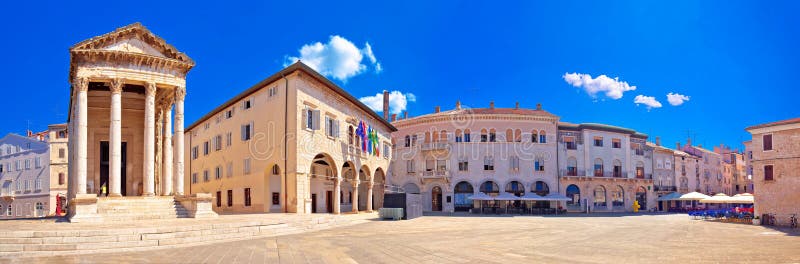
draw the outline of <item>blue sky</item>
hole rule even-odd
[[[3,79],[0,133],[46,129],[47,124],[65,122],[68,108],[69,47],[82,40],[138,21],[194,59],[197,65],[187,77],[187,122],[192,122],[227,99],[282,68],[295,57],[303,57],[299,49],[310,44],[306,57],[320,59],[319,67],[327,67],[333,79],[356,97],[371,96],[383,90],[415,95],[406,105],[411,116],[432,112],[436,104],[451,110],[457,100],[470,107],[487,107],[491,99],[500,107],[513,107],[518,100],[522,107],[534,108],[537,102],[566,122],[596,122],[628,127],[660,138],[669,147],[691,134],[696,142],[705,146],[723,143],[737,147],[750,136],[743,129],[750,125],[800,116],[797,88],[793,86],[800,63],[800,20],[793,12],[800,9],[797,2],[735,1],[670,1],[663,3],[621,2],[522,1],[499,4],[495,1],[438,2],[382,1],[342,3],[295,1],[244,3],[148,1],[127,2],[67,3],[60,1],[11,1],[0,12],[0,21],[5,37],[0,46],[6,53],[0,69]],[[600,92],[593,97],[582,87],[576,87],[565,81],[565,73],[604,75],[637,88],[615,99]],[[663,105],[656,109],[634,104],[635,96],[652,96]],[[691,98],[677,107],[668,103],[666,93],[678,93]],[[609,81],[594,88],[620,87]],[[339,36],[338,44],[329,46],[332,36]],[[375,60],[371,60],[366,48],[368,42]]]

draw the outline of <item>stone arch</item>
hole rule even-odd
[[[306,213],[334,213],[336,208],[339,206],[339,201],[335,200],[336,195],[327,196],[328,192],[333,193],[335,184],[339,178],[338,167],[335,161],[330,154],[324,153],[319,153],[313,158],[308,172],[309,182],[309,191],[307,199],[311,200],[311,204],[306,209]],[[275,166],[271,166],[268,170],[268,173],[272,173]],[[280,203],[283,207],[283,201],[284,197],[281,194]]]
[[[377,209],[382,208],[383,204],[383,198],[385,193],[386,187],[386,174],[384,168],[378,167],[375,171],[372,178],[372,184],[373,188],[372,193],[372,206],[373,210]]]
[[[455,184],[453,188],[454,196],[454,207],[455,211],[468,211],[473,208],[473,202],[469,198],[475,193],[475,189],[473,184],[467,181],[460,181]]]
[[[606,207],[607,205],[607,191],[604,185],[598,185],[593,188],[593,195],[594,207],[597,208],[602,209]]]
[[[353,186],[357,192],[353,192],[356,194],[357,203],[354,201],[355,204],[357,204],[358,211],[368,211],[368,206],[366,205],[370,202],[372,194],[369,191],[370,182],[372,182],[372,175],[371,171],[368,166],[365,164],[360,167],[358,174],[357,186]]]
[[[264,190],[270,194],[274,193],[278,193],[277,204],[275,204],[274,197],[270,196],[270,200],[264,202],[269,202],[269,206],[266,206],[269,212],[286,212],[284,208],[284,203],[285,197],[284,197],[286,181],[279,164],[275,163],[270,166],[267,166],[264,172]]]
[[[415,183],[411,181],[408,181],[403,185],[402,190],[404,192],[414,194],[420,194],[420,190],[419,186]]]
[[[571,199],[571,200],[566,203],[568,207],[579,208],[580,208],[582,199],[580,189],[576,184],[571,184],[566,187],[565,192],[566,196]]]

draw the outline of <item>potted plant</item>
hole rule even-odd
[[[752,220],[752,224],[755,225],[760,225],[760,220],[759,216],[755,216]]]

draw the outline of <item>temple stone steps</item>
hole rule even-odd
[[[136,220],[159,219],[184,218],[189,218],[189,211],[172,197],[166,197],[103,197],[98,199],[97,206],[97,211],[104,221],[117,221]]]
[[[213,220],[179,219],[147,221],[133,221],[125,223],[86,224],[74,227],[64,225],[75,225],[68,223],[50,223],[57,227],[49,230],[31,231],[18,230],[14,231],[4,230],[0,232],[0,260],[7,258],[46,256],[72,254],[87,254],[169,248],[266,237],[302,232],[364,222],[377,217],[373,212],[355,215],[290,215],[284,219],[273,217],[269,219],[258,219],[254,215],[241,217],[232,215]]]

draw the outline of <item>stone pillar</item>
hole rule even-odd
[[[162,189],[163,191],[163,122],[164,116],[162,104],[156,103],[155,109],[156,113],[155,124],[155,141],[154,176],[154,186],[155,194],[159,196],[163,194]]]
[[[109,196],[121,196],[121,129],[122,108],[121,103],[121,95],[123,83],[121,79],[114,79],[111,83],[111,121],[109,131],[109,147],[110,151],[109,168],[109,185],[107,189]]]
[[[175,177],[174,194],[179,196],[184,194],[184,100],[186,92],[184,87],[178,87],[175,90],[175,139],[174,151],[175,155],[174,160],[175,164],[175,172],[174,179]]]
[[[358,213],[358,203],[359,195],[358,196],[359,191],[358,188],[360,181],[357,179],[352,182],[353,190],[353,192],[351,197],[352,203],[351,201],[352,207],[352,212],[357,213]]]
[[[374,183],[371,181],[368,182],[368,187],[366,195],[367,195],[366,200],[366,211],[368,212],[372,212],[373,210],[373,187]]]
[[[172,105],[168,103],[165,107],[164,114],[164,122],[163,153],[163,159],[162,184],[163,188],[162,195],[174,195],[173,186],[173,174],[172,169],[173,169],[172,130]]]
[[[143,196],[154,196],[154,177],[155,169],[154,171],[155,145],[155,107],[156,83],[148,82],[145,87],[146,89],[145,103],[144,146],[143,173]]]
[[[334,180],[334,188],[333,192],[334,192],[333,198],[334,200],[332,204],[333,204],[333,213],[336,214],[340,214],[341,210],[340,208],[341,202],[341,178],[337,176]]]
[[[76,113],[77,132],[75,131],[77,135],[75,145],[77,147],[76,164],[76,194],[87,194],[87,151],[88,137],[87,139],[88,129],[87,125],[88,121],[88,113],[87,100],[88,86],[89,82],[87,78],[78,78],[76,81],[77,88]]]

